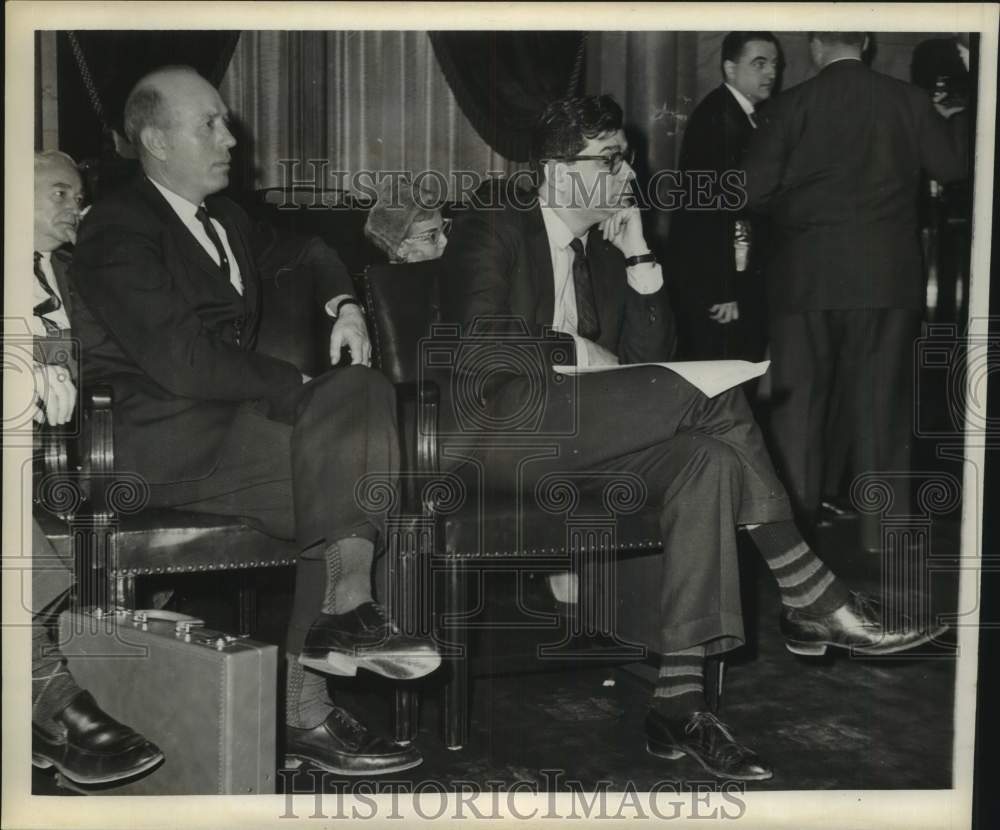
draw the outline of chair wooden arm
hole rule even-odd
[[[87,390],[84,404],[81,455],[81,474],[87,488],[92,513],[97,514],[108,514],[110,510],[106,496],[114,475],[114,451],[112,405],[113,399],[111,387],[100,385]]]

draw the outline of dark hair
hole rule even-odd
[[[547,105],[537,122],[532,136],[531,161],[536,173],[541,178],[541,160],[549,158],[574,155],[580,152],[589,140],[620,130],[623,124],[623,111],[611,95],[593,95],[581,97],[573,97],[556,100]]]
[[[839,44],[851,46],[863,49],[866,36],[866,32],[848,32],[828,31],[826,32],[809,32],[809,40],[817,39],[826,44]]]
[[[774,33],[763,31],[735,31],[727,34],[723,40],[721,48],[720,65],[724,76],[724,63],[727,61],[738,62],[748,42],[761,41],[773,43],[780,54],[780,45]]]

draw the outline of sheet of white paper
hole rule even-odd
[[[731,388],[764,374],[770,366],[770,360],[756,363],[740,360],[714,360],[661,363],[643,363],[612,366],[579,367],[573,366],[553,366],[554,370],[561,374],[586,374],[613,371],[621,371],[644,366],[658,366],[678,374],[709,397],[713,397]]]

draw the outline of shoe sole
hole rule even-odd
[[[84,785],[92,785],[110,783],[131,779],[148,771],[162,762],[164,758],[162,753],[140,766],[125,773],[99,777],[83,777],[67,769],[61,764],[53,760],[36,755],[32,755],[32,765],[39,769],[48,769],[54,767],[63,776],[74,783]]]
[[[773,771],[769,770],[759,774],[737,775],[720,771],[711,767],[701,756],[694,752],[676,745],[669,745],[657,744],[651,741],[647,741],[646,749],[648,753],[656,757],[671,760],[676,760],[686,755],[697,761],[700,766],[711,774],[721,779],[748,781],[767,780],[773,777]]]
[[[809,643],[801,641],[789,640],[785,641],[786,648],[792,653],[801,656],[824,656],[828,648],[837,648],[862,655],[875,656],[900,653],[927,643],[935,639],[948,630],[946,626],[936,631],[927,633],[917,640],[905,644],[892,647],[873,647],[853,646],[831,642],[819,643]]]
[[[302,665],[318,671],[338,676],[354,677],[360,668],[394,680],[409,680],[421,678],[435,671],[441,665],[441,658],[438,654],[408,658],[383,654],[366,657],[331,651],[323,658],[314,658],[299,654],[298,662]]]
[[[389,766],[375,770],[351,770],[338,768],[308,756],[296,754],[287,754],[284,760],[284,769],[297,770],[302,764],[307,762],[327,772],[349,777],[373,776],[396,773],[414,768],[423,763],[422,757],[412,761]]]

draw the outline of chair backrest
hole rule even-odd
[[[431,334],[432,327],[440,321],[440,289],[438,277],[441,269],[440,259],[416,263],[370,265],[363,277],[366,304],[369,312],[375,364],[392,383],[417,382],[420,378],[420,341]]]

